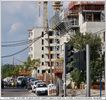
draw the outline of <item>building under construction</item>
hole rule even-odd
[[[58,13],[54,13],[56,14],[51,18],[50,23],[50,24],[52,28],[60,33],[60,44],[62,48],[61,50],[61,54],[60,58],[63,57],[64,57],[64,49],[63,44],[69,40],[70,35],[72,35],[76,33],[78,31],[82,33],[83,34],[90,33],[95,34],[93,33],[100,35],[103,43],[104,43],[104,34],[105,24],[104,20],[105,22],[104,9],[104,4],[106,4],[102,1],[88,1],[90,2],[86,1],[71,1],[66,9],[63,9],[63,11]],[[104,49],[104,44],[103,47]]]
[[[57,2],[53,2],[53,5],[55,12],[54,16],[50,19],[50,28],[48,27],[47,8],[47,2],[45,2],[44,11],[44,19],[43,17],[44,22],[43,22],[45,30],[41,32],[42,36],[40,43],[41,43],[39,47],[41,47],[41,53],[40,57],[41,61],[41,66],[46,66],[52,69],[52,71],[48,71],[48,73],[52,73],[53,76],[57,76],[62,77],[63,71],[63,66],[64,48],[63,46],[64,42],[67,42],[70,36],[71,35],[78,31],[82,33],[87,33],[85,32],[92,33],[98,33],[98,30],[102,38],[102,42],[104,42],[103,38],[104,36],[103,32],[104,32],[105,25],[104,20],[104,2],[98,1],[71,1],[66,9],[61,10],[62,5],[60,1],[55,1]],[[44,75],[42,73],[38,75],[40,76],[39,77],[43,79]],[[48,33],[49,34],[44,35],[47,31],[48,31]],[[48,30],[50,30],[49,32]],[[38,45],[37,43],[36,45]]]

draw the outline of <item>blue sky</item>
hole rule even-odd
[[[40,8],[41,12],[39,17],[39,9],[38,2],[34,1],[2,1],[1,4],[1,29],[2,35],[1,33],[2,41],[11,41],[24,40],[28,39],[28,32],[27,30],[35,26],[41,26],[42,24],[42,3]],[[26,46],[10,47],[2,48],[2,56],[11,54],[23,49],[24,48],[28,45],[24,45]],[[19,60],[25,61],[27,59],[28,55],[28,50],[25,51],[19,54],[14,56],[14,58],[21,59]],[[3,58],[2,61],[3,64],[6,63],[4,64],[8,63],[12,63],[13,61],[13,57],[8,57],[10,58]],[[49,17],[49,20],[53,15],[53,13],[54,15],[53,10],[50,2],[48,7],[49,9],[48,13]],[[15,64],[18,64],[19,62],[15,60]]]

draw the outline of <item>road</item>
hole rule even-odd
[[[1,92],[2,92],[1,96],[4,97],[36,97],[36,94],[31,92],[31,91],[28,90],[23,88],[4,88],[6,89],[2,89]]]
[[[6,89],[2,89],[1,92],[2,92],[1,95],[3,97],[37,97],[37,95],[36,94],[31,92],[31,90],[29,90],[22,88],[4,88]],[[76,97],[86,97],[86,91],[84,90],[76,90],[76,91],[73,96]],[[99,97],[100,93],[100,91],[98,90],[91,90],[91,97],[95,97],[95,96]],[[72,90],[68,89],[67,92],[67,97],[72,97]],[[102,92],[102,96],[104,96],[104,89]],[[43,96],[44,96],[44,95],[43,94]]]

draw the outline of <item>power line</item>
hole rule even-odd
[[[2,41],[2,43],[9,43],[20,42],[24,42],[29,40],[27,39],[23,40],[19,40],[15,41]]]
[[[23,42],[10,44],[0,45],[3,47],[13,47],[25,45],[32,43],[34,39],[37,39],[35,38],[34,38],[30,40],[28,40],[25,42],[26,41]]]
[[[0,58],[5,58],[13,56],[18,54],[24,51],[30,47],[31,45],[42,37],[42,35],[38,37],[30,44],[30,45],[23,49],[19,51],[9,55],[3,56]],[[46,35],[48,33],[43,34]]]
[[[12,44],[0,45],[3,47],[9,47],[13,46],[17,47],[15,46],[20,46],[28,44],[28,42],[23,42],[19,43],[16,43]],[[30,43],[30,42],[29,41],[29,43]]]
[[[24,63],[24,61],[22,61],[16,58],[13,58],[16,60],[22,63]]]

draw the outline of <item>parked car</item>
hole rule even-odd
[[[31,84],[32,92],[34,92],[35,94],[36,88],[37,83],[39,83],[44,82],[41,80],[37,80],[35,81]]]
[[[46,84],[47,83],[37,83],[36,88],[36,94],[39,95],[48,95],[48,88]]]
[[[30,78],[27,78],[27,88],[28,90],[32,89],[31,85],[32,85],[34,81],[39,80],[32,77],[28,77]]]
[[[24,76],[21,76],[17,77],[17,87],[21,86],[22,84],[22,82],[24,78]]]

